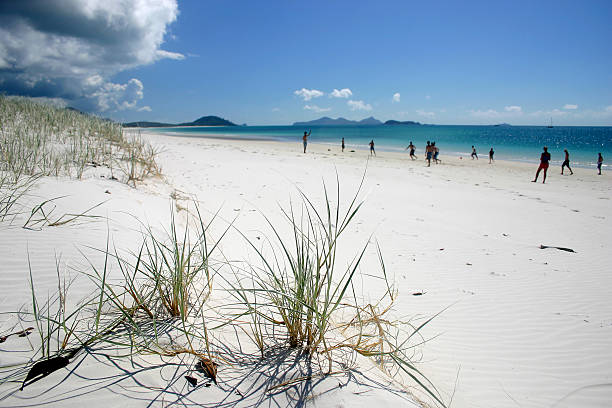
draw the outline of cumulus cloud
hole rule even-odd
[[[137,111],[142,112],[151,112],[152,110],[152,108],[151,107],[147,105],[148,106],[143,106],[137,109]]]
[[[563,109],[568,110],[574,110],[578,109],[578,105],[576,104],[565,104],[563,108]]]
[[[503,109],[507,112],[518,113],[522,113],[522,108],[519,106],[514,105],[512,106],[507,106]]]
[[[316,105],[305,105],[304,108],[306,110],[311,110],[315,112],[326,112],[331,110],[331,108],[323,108],[319,107]]]
[[[490,119],[499,118],[502,116],[498,111],[491,109],[487,109],[489,110],[471,110],[470,112],[471,116],[478,118]]]
[[[364,103],[364,101],[360,100],[356,101],[352,100],[348,100],[347,104],[352,111],[362,110],[367,111],[368,111],[372,110],[372,106],[369,104]]]
[[[435,112],[427,111],[426,111],[422,109],[417,109],[416,112],[418,115],[423,117],[430,118],[434,118],[435,116]]]
[[[330,97],[341,98],[348,98],[352,96],[352,92],[351,90],[347,88],[340,89],[342,90],[335,89],[330,93]]]
[[[399,92],[395,93],[394,92],[392,99],[393,102],[400,102],[400,98],[401,96]]]
[[[541,110],[530,113],[530,116],[538,118],[545,117],[543,118],[552,117],[560,117],[565,116],[569,114],[569,112],[562,111],[558,109],[555,109],[551,110]]]
[[[323,92],[315,89],[310,89],[302,88],[302,89],[294,91],[294,94],[298,96],[303,98],[304,101],[308,101],[314,98],[317,98],[323,96],[324,94]]]
[[[182,54],[161,49],[168,25],[177,19],[178,11],[177,0],[107,0],[102,2],[74,0],[32,0],[26,1],[0,1],[0,89],[8,94],[53,98],[60,98],[83,110],[104,112],[110,110],[134,109],[144,93],[142,83],[134,78],[123,84],[112,83],[109,79],[116,73],[163,59],[183,59]]]

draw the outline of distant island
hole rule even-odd
[[[215,116],[204,116],[191,122],[175,124],[156,122],[141,121],[135,122],[124,123],[122,127],[139,127],[143,128],[154,127],[164,127],[187,126],[237,126],[237,125],[225,119]]]
[[[501,124],[496,124],[492,126],[494,127],[510,127],[513,125],[506,123],[499,123]]]
[[[323,117],[318,119],[310,121],[302,122],[294,122],[292,126],[302,126],[325,125],[382,125],[382,122],[378,120],[373,117],[366,118],[362,120],[358,121],[350,120],[340,117],[336,119],[331,118],[327,117]]]
[[[411,121],[403,121],[389,120],[385,122],[384,121],[384,125],[403,125],[418,126],[423,125],[419,122]]]
[[[373,117],[369,117],[358,121],[350,120],[340,117],[336,119],[328,117],[323,117],[311,121],[301,122],[294,122],[292,126],[325,126],[358,125],[390,125],[395,126],[399,125],[408,126],[422,126],[421,123],[413,121],[405,121],[389,120],[384,123]]]

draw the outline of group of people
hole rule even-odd
[[[531,181],[536,183],[540,173],[543,169],[543,179],[542,183],[545,183],[547,172],[551,158],[551,154],[548,152],[548,148],[544,145],[543,150],[540,159],[540,164],[536,172],[534,180]],[[561,167],[561,173],[563,176],[565,167],[570,171],[570,175],[573,175],[573,172],[570,166],[569,153],[567,149],[564,150],[565,157]],[[601,152],[599,152],[597,162],[598,175],[601,175],[601,169],[603,162],[603,157]]]
[[[542,169],[543,171],[543,183],[545,183],[547,172],[551,158],[548,148],[544,145],[543,151],[540,157],[540,164],[536,172],[535,178],[531,182],[536,182]],[[438,159],[439,153],[439,149],[434,142],[426,141],[425,156],[427,162],[427,166],[430,167],[432,158],[437,165],[442,160]],[[570,171],[570,175],[574,175],[570,166],[569,153],[567,149],[564,149],[565,157],[561,167],[561,174],[564,174],[565,166]],[[409,150],[411,160],[417,160],[415,153],[416,148],[411,140],[406,150]],[[311,130],[308,132],[304,131],[303,140],[304,153],[306,153],[308,138],[311,134]],[[598,174],[601,175],[601,169],[603,161],[603,157],[600,151],[598,154],[597,166]],[[376,155],[373,138],[369,143],[370,151],[370,155]],[[471,158],[478,160],[476,148],[472,144]],[[489,165],[494,161],[494,151],[492,147],[489,152]],[[345,140],[343,136],[341,143],[342,152],[344,152],[345,146]]]
[[[427,141],[425,152],[425,158],[428,163],[428,168],[431,164],[432,158],[436,164],[440,163],[442,161],[438,158],[439,156],[439,149],[434,142]],[[411,140],[409,146],[404,150],[409,150],[409,155],[412,160],[416,160],[415,152],[416,148]]]
[[[473,161],[475,159],[478,160],[478,157],[477,152],[475,146],[472,145],[472,150],[471,157]],[[492,147],[491,146],[489,153],[489,163],[490,165],[493,161],[494,163],[494,151]]]

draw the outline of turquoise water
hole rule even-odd
[[[182,136],[199,137],[226,137],[250,139],[272,140],[296,143],[296,149],[301,149],[303,131],[313,129],[309,141],[315,143],[322,143],[340,147],[340,141],[344,136],[347,149],[368,149],[369,140],[374,139],[377,151],[403,151],[411,140],[417,148],[416,155],[423,156],[426,141],[435,141],[440,150],[440,158],[451,156],[470,156],[472,144],[476,147],[480,159],[487,159],[489,149],[493,147],[496,159],[531,162],[538,162],[543,146],[548,146],[554,164],[560,164],[564,158],[563,149],[568,149],[572,166],[595,167],[597,159],[597,152],[601,152],[604,158],[604,166],[612,161],[612,127],[568,127],[562,126],[551,128],[531,126],[437,126],[315,126],[307,129],[293,126],[195,127],[149,129]]]

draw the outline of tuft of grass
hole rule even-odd
[[[275,324],[282,324],[286,329],[289,345],[293,347],[303,347],[312,353],[327,342],[326,335],[329,329],[334,312],[341,306],[365,252],[367,245],[359,252],[351,264],[341,269],[336,266],[336,255],[338,240],[358,211],[363,203],[357,201],[360,187],[346,210],[341,212],[339,203],[340,191],[338,181],[337,186],[337,206],[332,206],[326,186],[324,188],[326,205],[322,211],[318,210],[308,196],[300,191],[303,200],[298,215],[292,204],[288,211],[282,210],[292,232],[290,245],[266,216],[265,218],[272,231],[277,247],[276,251],[271,245],[272,256],[268,257],[253,241],[245,237],[263,264],[260,268],[250,268],[254,282],[253,288],[238,287],[234,288],[248,308],[249,313],[256,315],[258,319]]]

